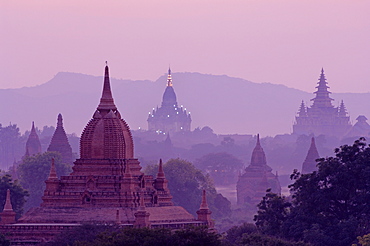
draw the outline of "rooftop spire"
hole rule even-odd
[[[201,201],[200,209],[209,209],[208,204],[206,198],[206,191],[207,190],[203,189],[202,194],[202,203]]]
[[[307,113],[305,105],[303,100],[302,100],[299,111],[298,112],[298,116],[301,117],[307,117]]]
[[[167,82],[167,86],[171,86],[171,88],[173,84],[172,83],[172,79],[170,66],[168,70]]]
[[[322,68],[319,80],[317,84],[319,85],[317,87],[316,85],[317,91],[313,93],[317,94],[316,95],[316,97],[310,100],[313,101],[313,105],[312,107],[324,108],[327,107],[333,107],[331,103],[331,102],[333,99],[329,97],[329,94],[332,93],[328,91],[329,86],[327,86],[326,77],[325,79],[324,69]]]
[[[346,107],[345,106],[343,100],[341,100],[341,102],[338,113],[339,115],[339,117],[346,117],[347,115]]]
[[[251,166],[263,166],[267,165],[266,160],[265,154],[263,148],[261,147],[259,134],[257,134],[257,140],[256,145],[252,153],[251,162]]]
[[[41,144],[35,128],[34,122],[32,122],[32,126],[31,131],[26,143],[26,156],[31,156],[36,154],[41,153]]]
[[[13,211],[13,209],[10,198],[10,191],[11,190],[7,189],[6,200],[4,207],[4,210],[2,211]]]
[[[311,140],[311,144],[309,149],[305,160],[302,166],[302,172],[303,174],[310,173],[316,170],[316,159],[320,158],[319,157],[319,154],[317,150],[314,137],[312,137]]]
[[[160,159],[158,171],[157,175],[157,179],[160,178],[165,178],[165,175],[163,169],[162,159]]]
[[[63,127],[63,119],[61,114],[59,112],[57,119],[57,127]]]
[[[102,95],[99,106],[98,105],[98,110],[102,111],[102,110],[106,111],[113,110],[113,111],[117,110],[116,105],[115,107],[114,101],[113,99],[110,85],[109,70],[107,63],[106,61],[105,71],[103,88]]]
[[[56,171],[55,163],[54,158],[52,158],[51,167],[49,175],[48,180],[53,180],[58,179]]]

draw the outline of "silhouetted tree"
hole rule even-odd
[[[41,198],[45,189],[45,180],[47,179],[50,172],[51,164],[53,157],[55,161],[56,170],[58,177],[69,174],[71,170],[70,164],[61,163],[61,157],[59,152],[45,152],[45,153],[32,156],[25,157],[22,162],[18,168],[20,182],[23,187],[29,191],[30,196],[26,204],[26,209],[33,207],[39,206],[42,201]]]
[[[9,189],[11,194],[11,202],[13,209],[16,213],[16,218],[18,218],[22,215],[23,211],[23,207],[26,201],[26,197],[30,194],[24,189],[22,187],[18,182],[18,180],[13,181],[10,175],[8,174],[7,174],[0,177],[0,211],[2,211],[5,205],[7,189]]]
[[[256,223],[259,228],[266,233],[273,234],[279,234],[288,239],[303,240],[314,245],[351,245],[355,240],[357,236],[361,236],[370,233],[370,146],[366,145],[365,139],[361,138],[355,142],[352,146],[344,145],[335,150],[335,157],[329,157],[320,159],[318,163],[318,170],[308,174],[301,174],[295,170],[291,177],[296,181],[290,186],[292,194],[292,206],[287,210],[283,209],[286,203],[283,197],[271,194],[267,194],[261,204],[265,201],[277,201],[277,205],[274,208],[273,203],[266,203],[266,206],[261,206],[258,214],[256,217]],[[278,216],[273,217],[274,213]]]

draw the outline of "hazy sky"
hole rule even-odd
[[[250,80],[256,82],[271,82],[312,92],[319,76],[320,68],[324,67],[332,92],[370,92],[370,0],[364,0],[234,0],[223,1],[215,0],[108,0],[104,1],[60,0],[47,1],[33,0],[0,0],[0,88],[14,88],[45,83],[60,71],[75,72],[102,76],[104,61],[108,60],[113,77],[127,79],[144,79],[155,80],[167,70],[169,63],[175,72],[197,72],[211,74],[225,74]]]

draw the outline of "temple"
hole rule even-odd
[[[178,107],[176,95],[173,87],[171,71],[169,68],[167,79],[167,85],[163,97],[162,103],[160,108],[154,109],[150,112],[147,120],[148,122],[148,130],[157,132],[159,134],[171,133],[185,131],[190,131],[191,127],[191,118],[190,113],[187,113],[186,108],[181,107],[183,106]]]
[[[305,174],[310,173],[317,170],[317,164],[316,160],[319,159],[319,154],[317,150],[314,137],[312,137],[311,142],[311,144],[306,157],[302,165],[302,174]]]
[[[45,181],[46,186],[40,207],[31,209],[14,224],[1,226],[0,232],[6,232],[10,239],[48,241],[63,229],[85,223],[116,224],[121,226],[140,227],[167,228],[175,229],[184,227],[188,225],[211,225],[209,208],[202,205],[197,219],[183,208],[179,206],[174,206],[161,161],[160,162],[157,176],[144,175],[139,162],[134,156],[134,149],[132,136],[128,125],[122,118],[114,102],[111,91],[108,65],[105,69],[103,90],[99,105],[82,133],[80,141],[80,158],[75,161],[71,175],[58,177],[53,160],[51,164],[49,178]],[[48,233],[42,232],[48,229]]]
[[[258,204],[266,193],[266,189],[271,189],[272,192],[277,193],[281,193],[281,188],[280,183],[277,176],[272,173],[272,168],[267,165],[266,158],[264,151],[260,143],[259,133],[257,136],[257,142],[252,154],[250,165],[246,167],[244,173],[240,175],[237,184],[237,205],[249,204],[254,206]]]
[[[41,153],[41,144],[34,125],[34,122],[32,122],[32,126],[31,131],[26,143],[26,151],[25,156],[30,156],[35,155]]]
[[[48,151],[53,151],[58,152],[61,154],[62,162],[68,164],[72,165],[73,164],[72,157],[72,149],[68,141],[68,139],[65,131],[63,125],[63,119],[61,114],[59,114],[57,120],[57,126],[55,131],[53,135],[49,146],[47,150]]]
[[[314,102],[311,107],[306,107],[303,101],[300,106],[296,120],[293,126],[293,134],[304,135],[314,134],[315,136],[324,135],[336,136],[340,138],[344,136],[348,131],[351,128],[350,119],[344,104],[342,101],[339,107],[334,107],[332,104],[333,99],[328,95],[332,92],[329,92],[324,72],[322,68],[318,84],[315,98],[310,100]]]

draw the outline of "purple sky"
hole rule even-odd
[[[115,0],[97,1],[65,0],[42,1],[38,0],[16,0],[12,1],[0,1],[0,88],[14,88],[45,83],[60,71],[75,72],[102,76],[104,61],[108,60],[113,77],[127,79],[144,79],[155,80],[167,70],[169,63],[174,72],[196,72],[212,74],[225,74],[250,80],[254,82],[269,82],[313,92],[322,66],[324,67],[332,92],[370,92],[370,1],[366,0],[228,0],[189,0],[185,1],[163,0],[150,1],[136,0],[119,1]]]

